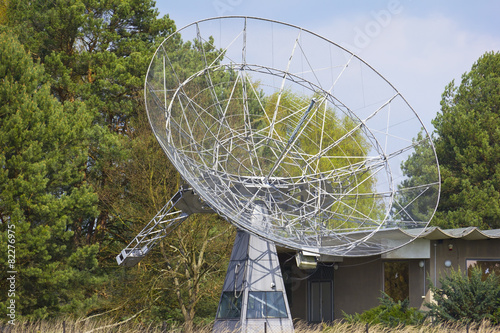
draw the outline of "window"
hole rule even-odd
[[[389,261],[384,263],[384,292],[389,296],[395,301],[402,301],[409,297],[409,261]]]
[[[284,299],[283,292],[259,292],[253,291],[249,292],[247,314],[247,318],[255,319],[258,318],[288,318]]]
[[[477,268],[481,269],[482,273],[482,280],[484,281],[490,274],[494,274],[500,277],[500,259],[480,259],[474,260],[466,259],[467,272],[469,277],[471,276],[472,269]]]
[[[242,293],[238,292],[239,297],[236,297],[235,292],[229,291],[231,292],[223,292],[222,297],[217,315],[217,319],[239,319],[241,314],[241,299],[243,295]]]

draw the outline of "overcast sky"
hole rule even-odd
[[[441,95],[446,85],[454,78],[458,84],[462,74],[470,70],[473,63],[483,54],[488,51],[500,51],[500,1],[494,0],[469,1],[417,0],[350,1],[258,0],[207,0],[203,1],[183,0],[167,1],[157,0],[157,7],[162,15],[168,14],[179,29],[193,22],[206,18],[227,15],[237,15],[254,16],[281,21],[303,27],[347,48],[362,58],[390,81],[401,93],[418,113],[428,130],[432,130],[431,120],[435,117],[440,108]]]

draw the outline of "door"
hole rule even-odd
[[[314,322],[316,323],[333,321],[333,285],[332,281],[326,281],[310,281],[309,284],[309,319],[308,317],[309,322]]]

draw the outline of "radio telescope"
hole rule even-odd
[[[197,21],[168,36],[158,48],[148,70],[145,87],[146,108],[153,131],[163,150],[181,175],[186,184],[116,259],[124,266],[134,265],[162,238],[191,213],[215,211],[247,234],[286,248],[332,256],[363,256],[379,254],[401,247],[414,239],[426,228],[439,202],[440,180],[439,169],[431,138],[419,117],[400,93],[381,75],[356,55],[323,37],[297,26],[259,18],[230,16]],[[404,163],[412,154],[425,155],[428,162],[414,177],[408,178]],[[191,42],[179,49],[179,40]]]

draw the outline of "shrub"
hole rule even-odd
[[[383,292],[380,298],[380,305],[374,308],[368,310],[360,314],[349,315],[345,313],[343,313],[345,320],[352,324],[363,322],[371,325],[380,324],[389,327],[394,327],[410,325],[419,325],[423,323],[425,316],[423,313],[414,308],[409,307],[409,298],[402,301],[395,302],[393,299]]]
[[[470,276],[461,272],[453,270],[450,274],[444,277],[440,278],[441,289],[431,285],[431,289],[434,294],[434,298],[435,302],[425,304],[430,310],[428,315],[441,322],[457,322],[468,323],[472,322],[479,323],[485,320],[491,321],[494,325],[500,323],[500,279],[494,274],[490,274],[484,279],[481,269],[476,268],[471,271]]]

